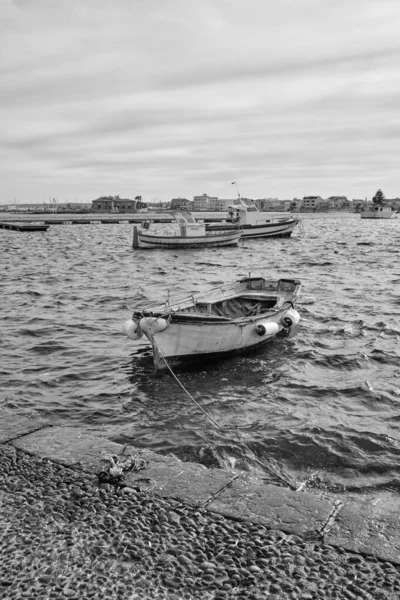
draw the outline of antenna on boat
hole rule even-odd
[[[238,199],[240,199],[240,195],[238,187],[236,182],[232,182],[231,186],[232,185],[235,185],[237,190],[238,195]]]

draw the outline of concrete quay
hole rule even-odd
[[[26,213],[19,215],[15,213],[4,213],[0,214],[0,228],[24,231],[29,231],[26,227],[30,224],[37,227],[41,226],[60,225],[126,224],[140,224],[144,221],[151,220],[155,223],[170,223],[176,221],[173,212],[156,213],[151,212],[147,213],[93,213],[81,215],[66,213],[54,213],[50,214],[46,213],[30,214]],[[222,221],[228,217],[228,212],[196,212],[195,217],[206,222]],[[26,225],[21,229],[16,229],[19,224]]]
[[[113,598],[130,599],[165,598],[171,600],[202,598],[220,600],[247,598],[254,600],[306,600],[331,598],[400,599],[400,500],[392,496],[365,497],[347,502],[342,499],[260,483],[243,473],[205,467],[134,447],[121,445],[77,427],[53,427],[38,417],[1,409],[0,417],[0,598]]]

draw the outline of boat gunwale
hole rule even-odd
[[[238,296],[252,293],[262,295],[267,293],[278,296],[285,297],[291,297],[292,301],[297,299],[301,285],[301,281],[294,278],[266,279],[259,276],[253,276],[240,279],[224,285],[215,286],[204,291],[188,295],[171,303],[167,301],[162,303],[153,303],[147,308],[134,308],[134,312],[138,314],[161,312],[165,314],[169,312],[177,312],[182,309],[200,302],[213,303],[230,299]],[[279,283],[290,283],[295,286],[293,290],[279,294],[278,291]],[[261,289],[253,289],[248,286],[256,282],[262,282],[265,287]]]
[[[257,314],[248,316],[244,315],[234,318],[211,314],[189,312],[185,312],[182,309],[174,310],[173,306],[164,308],[154,307],[155,310],[148,309],[142,310],[134,310],[133,317],[137,319],[146,318],[157,318],[170,319],[169,325],[174,324],[211,324],[226,325],[233,324],[237,326],[243,326],[263,320],[271,320],[278,319],[291,308],[295,307],[297,296],[292,294],[283,297],[283,304],[277,305],[282,296],[277,298],[277,304],[273,307]]]
[[[241,325],[277,316],[289,309],[284,306],[289,304],[294,307],[300,291],[301,281],[294,278],[266,279],[259,276],[245,277],[222,286],[216,286],[198,294],[192,294],[172,303],[154,304],[146,308],[134,308],[132,318],[139,320],[144,317],[152,317],[168,319],[177,323],[197,323],[232,324]],[[259,300],[276,299],[274,306],[256,315],[244,315],[234,318],[217,315],[202,313],[185,312],[184,309],[200,304],[214,304],[244,296],[251,299]],[[279,290],[279,283],[291,283],[294,287],[292,291]],[[251,289],[251,283],[261,282],[263,289]]]

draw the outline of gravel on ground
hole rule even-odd
[[[83,600],[92,598],[96,600],[233,600],[237,599],[260,600],[398,600],[400,596],[400,570],[398,566],[327,545],[322,540],[301,538],[246,521],[234,521],[210,512],[135,489],[103,484],[84,473],[3,445],[0,450],[0,598],[9,600],[26,598],[38,600]]]

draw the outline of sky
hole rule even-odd
[[[0,31],[2,50],[0,54],[0,204],[35,202],[87,202],[108,194],[129,198],[141,195],[144,201],[166,201],[205,193],[222,198],[247,197],[288,199],[310,195],[345,195],[349,198],[372,198],[379,187],[389,199],[400,195],[400,2],[395,0],[0,0]]]

